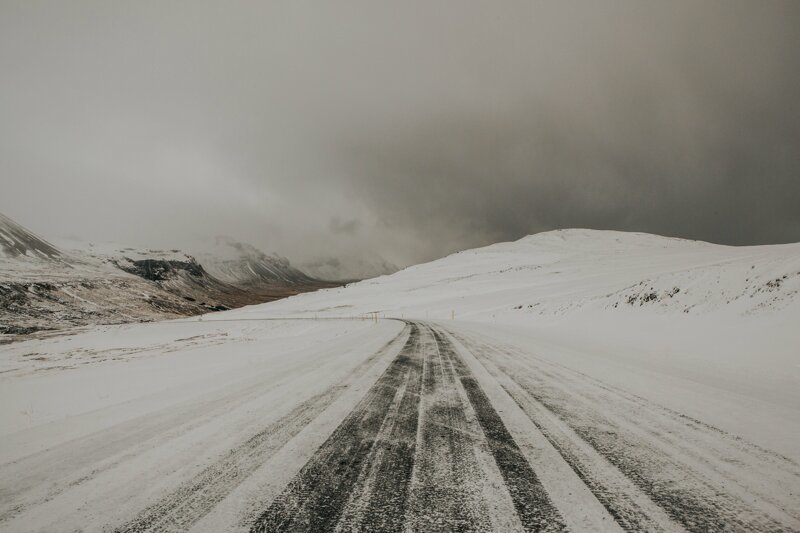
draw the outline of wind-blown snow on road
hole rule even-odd
[[[800,281],[800,247],[731,248],[643,235],[574,231],[552,233],[456,255],[390,276],[193,320],[105,327],[78,334],[5,346],[0,364],[0,529],[12,531],[91,530],[148,531],[298,530],[533,531],[792,531],[800,529],[800,396],[798,285]]]

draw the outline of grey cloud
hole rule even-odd
[[[314,277],[330,280],[341,280],[364,279],[392,273],[398,270],[398,267],[376,254],[367,252],[360,256],[348,256],[341,259],[337,257],[319,257],[301,264],[300,268]]]
[[[125,244],[184,248],[222,233],[301,263],[340,257],[337,277],[375,271],[382,262],[404,266],[457,250],[554,228],[578,226],[643,231],[734,244],[800,241],[800,3],[793,0],[646,3],[634,1],[371,2],[107,2],[88,0],[80,2],[4,2],[0,8],[0,173],[3,177],[0,210],[45,236],[79,234],[87,240],[115,240]]]
[[[356,219],[351,219],[343,220],[336,215],[329,220],[329,228],[331,232],[335,234],[354,235],[358,232],[361,226],[361,222]]]
[[[311,268],[325,268],[338,269],[341,265],[341,260],[335,257],[328,257],[324,258],[319,258],[305,263],[305,266]]]
[[[778,243],[800,240],[800,99],[789,96],[800,91],[800,60],[789,49],[800,50],[800,31],[789,20],[800,21],[797,5],[770,3],[772,11],[741,4],[727,12],[687,7],[665,14],[663,26],[632,40],[611,30],[591,43],[576,33],[570,36],[578,46],[596,46],[600,61],[588,64],[553,51],[568,63],[564,70],[582,69],[588,85],[582,88],[547,79],[534,86],[539,94],[453,115],[416,118],[403,124],[360,132],[341,145],[342,164],[350,166],[352,194],[362,194],[376,208],[386,225],[406,227],[424,243],[418,251],[427,258],[461,248],[521,237],[530,233],[562,227],[585,227],[643,231],[730,244]],[[649,17],[638,19],[635,8],[623,23],[639,30]],[[630,55],[627,48],[641,49]]]

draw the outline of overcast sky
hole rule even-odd
[[[584,227],[642,231],[735,244],[800,242],[800,1],[610,1],[317,1],[57,1],[1,0],[0,11],[0,211],[49,238],[68,237],[187,248],[221,233],[287,256],[295,262],[339,263],[342,275],[358,276],[383,260],[403,266],[473,247],[555,228]]]

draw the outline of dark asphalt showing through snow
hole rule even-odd
[[[457,396],[439,398],[427,405],[425,421],[420,425],[420,398],[437,395],[439,388],[458,386],[453,376],[464,389],[504,480],[523,527],[529,531],[557,531],[565,529],[561,517],[498,414],[464,362],[444,335],[423,324],[412,324],[412,332],[404,348],[363,399],[252,526],[251,531],[325,531],[341,528],[345,530],[402,531],[409,525],[415,530],[464,531],[484,531],[491,527],[484,513],[467,505],[470,480],[464,476],[478,471],[460,426],[464,426],[464,406],[457,403]],[[424,501],[426,506],[409,513],[409,501]],[[413,485],[411,478],[418,460],[423,465]],[[422,430],[421,449],[417,449],[417,434]]]

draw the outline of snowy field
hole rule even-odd
[[[106,327],[0,347],[0,529],[11,531],[98,530],[159,531],[410,529],[414,530],[735,531],[800,530],[800,244],[737,248],[637,234],[567,229],[460,253],[384,277],[227,312],[169,322]]]

